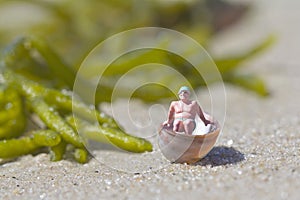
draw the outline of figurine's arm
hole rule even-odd
[[[205,126],[206,126],[212,122],[206,119],[200,106],[198,104],[198,114],[201,120],[204,122]]]
[[[174,119],[175,107],[174,102],[172,102],[169,108],[168,115],[168,119],[162,124],[164,125],[168,125],[169,126],[172,122]]]

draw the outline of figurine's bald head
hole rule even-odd
[[[185,86],[183,86],[179,89],[178,94],[178,95],[183,92],[186,92],[190,94],[191,93],[189,87]]]
[[[183,86],[179,89],[178,93],[179,99],[184,100],[189,100],[190,94],[191,93],[189,87],[185,86]]]

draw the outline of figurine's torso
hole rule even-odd
[[[197,113],[198,109],[198,105],[196,101],[190,101],[189,103],[185,103],[182,101],[174,101],[173,104],[175,113],[174,114],[174,118],[177,119],[194,119]]]

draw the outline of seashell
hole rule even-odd
[[[159,132],[158,137],[158,144],[160,149],[162,153],[166,158],[172,162],[179,163],[185,163],[192,164],[198,161],[204,157],[208,154],[215,144],[218,138],[220,131],[220,126],[217,120],[212,119],[212,117],[205,113],[206,119],[210,119],[211,122],[208,132],[204,134],[202,133],[197,133],[196,128],[192,136],[184,133],[178,133],[173,131],[171,127],[162,126]],[[204,125],[201,120],[195,120],[197,127]]]

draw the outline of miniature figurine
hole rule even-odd
[[[170,127],[173,126],[173,131],[176,132],[184,132],[189,135],[191,135],[196,127],[195,118],[197,114],[206,126],[211,123],[210,121],[206,119],[200,107],[197,102],[189,99],[191,93],[189,87],[185,86],[182,86],[179,91],[178,93],[179,99],[178,101],[173,101],[170,106],[168,114],[168,119],[163,123],[163,127],[164,126]]]
[[[208,154],[213,147],[217,140],[220,132],[220,126],[217,120],[213,118],[213,116],[203,112],[197,102],[189,99],[191,93],[189,88],[183,85],[178,92],[179,97],[179,101],[173,101],[170,106],[167,120],[162,125],[158,134],[158,145],[163,155],[172,162],[179,163],[186,163],[191,164],[198,161]]]

